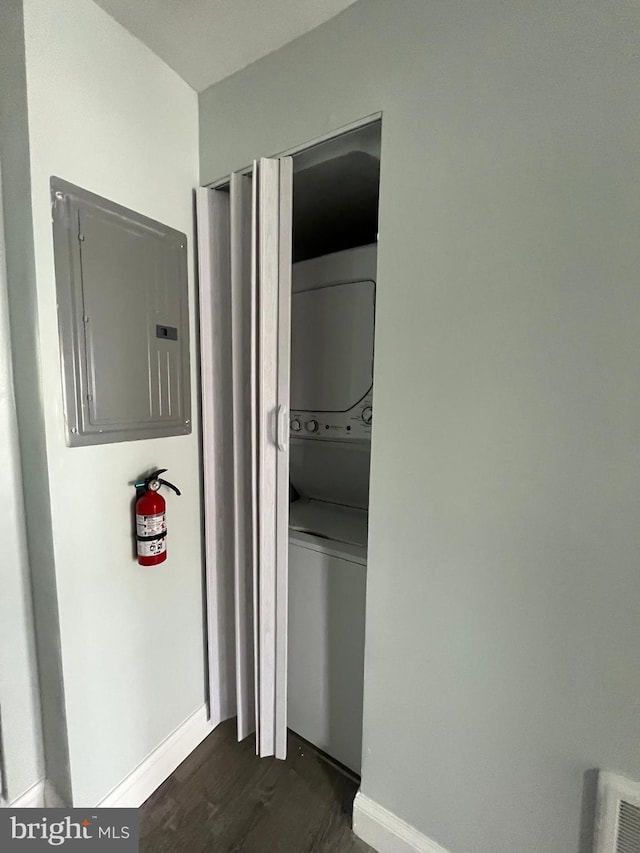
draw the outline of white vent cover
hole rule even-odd
[[[631,781],[619,776],[601,771],[598,780],[598,793],[594,853],[640,853],[640,784]]]

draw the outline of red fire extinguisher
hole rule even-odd
[[[151,566],[159,564],[166,560],[166,538],[167,534],[166,515],[166,501],[159,491],[163,485],[173,489],[178,496],[182,493],[176,486],[160,477],[167,469],[157,469],[142,481],[135,484],[137,498],[136,505],[136,535],[138,563],[144,566]]]

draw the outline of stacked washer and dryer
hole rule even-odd
[[[373,411],[373,373],[376,261],[376,245],[366,245],[300,262],[293,265],[292,316],[290,455],[291,504],[290,509],[289,590],[289,688],[288,711],[290,728],[359,775],[361,760],[368,507],[371,430]]]

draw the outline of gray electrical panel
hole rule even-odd
[[[191,433],[187,255],[186,235],[54,177],[51,182],[55,263],[67,445],[78,446]]]

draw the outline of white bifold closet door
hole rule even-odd
[[[210,718],[214,725],[237,714],[239,740],[255,731],[258,755],[286,758],[287,706],[287,600],[288,572],[290,307],[291,297],[292,163],[290,158],[257,160],[250,174],[232,174],[227,188],[198,190],[198,224],[205,533]]]

